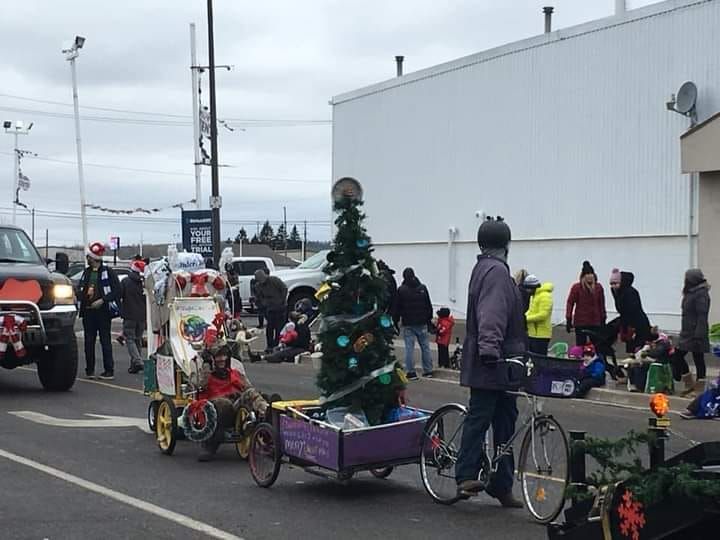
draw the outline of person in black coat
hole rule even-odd
[[[401,321],[403,326],[403,335],[405,343],[405,367],[408,379],[417,379],[414,364],[414,345],[416,339],[421,350],[423,371],[423,377],[433,377],[433,363],[429,345],[428,326],[433,317],[433,310],[428,290],[416,276],[412,268],[406,268],[403,272],[403,282],[398,289],[393,306],[392,312],[396,327]]]
[[[143,370],[143,363],[141,355],[143,344],[143,335],[146,324],[146,305],[142,275],[146,264],[141,260],[135,260],[131,265],[131,271],[128,275],[120,284],[120,291],[119,295],[121,316],[123,320],[123,333],[130,358],[130,366],[127,372],[134,374]]]
[[[620,319],[613,324],[619,324],[619,332],[626,342],[628,353],[633,354],[651,339],[651,325],[642,305],[639,293],[633,286],[634,280],[634,273],[623,271],[620,275],[620,281],[611,279],[611,289],[617,311]]]
[[[681,330],[678,345],[672,362],[675,379],[685,383],[683,394],[687,395],[694,391],[703,391],[705,384],[706,370],[704,354],[710,351],[709,334],[710,286],[700,269],[691,269],[686,272],[683,289]],[[697,383],[694,382],[685,357],[688,352],[692,353],[696,371]]]
[[[386,311],[390,310],[394,304],[397,293],[397,283],[394,276],[395,272],[382,260],[378,260],[377,263],[379,274],[386,283],[387,287],[386,306],[385,312]]]

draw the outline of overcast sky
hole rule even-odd
[[[562,28],[613,14],[614,0],[493,0],[269,0],[262,2],[215,0],[216,63],[234,65],[232,71],[217,72],[218,112],[236,131],[220,131],[221,187],[223,199],[223,237],[234,236],[243,220],[252,235],[257,220],[280,221],[285,204],[289,223],[310,221],[309,236],[314,239],[330,238],[328,189],[331,181],[331,137],[329,97],[393,77],[395,54],[404,54],[406,73],[543,32],[542,5],[555,5],[554,28]],[[44,245],[44,229],[49,228],[51,245],[81,242],[70,70],[61,50],[77,33],[88,38],[77,62],[87,202],[109,208],[162,208],[194,198],[189,35],[189,22],[197,23],[199,63],[207,63],[206,2],[201,0],[125,0],[121,2],[90,0],[5,0],[0,3],[0,119],[34,122],[30,135],[20,138],[20,147],[37,153],[39,158],[23,160],[23,172],[32,179],[32,187],[20,199],[37,209],[37,245]],[[164,210],[151,218],[117,217],[90,210],[89,238],[107,240],[112,233],[121,236],[123,243],[152,242],[170,242],[179,232],[179,210]],[[12,135],[0,137],[0,219],[10,223],[13,172]],[[209,168],[203,168],[204,203],[210,193]],[[30,232],[30,220],[20,208],[17,221]],[[629,9],[654,2],[629,0]],[[85,106],[133,111],[127,113],[81,107]]]

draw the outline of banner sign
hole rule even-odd
[[[219,310],[217,305],[213,299],[208,297],[199,297],[195,298],[176,298],[173,303],[170,316],[169,327],[169,338],[175,360],[185,373],[189,375],[196,371],[195,359],[199,351],[203,348],[206,330],[213,326],[213,321]]]
[[[188,252],[201,254],[204,257],[213,257],[212,222],[212,214],[211,210],[189,210],[182,212],[182,230],[183,248]]]

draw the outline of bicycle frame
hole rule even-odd
[[[520,435],[525,433],[526,429],[531,429],[533,455],[535,451],[534,439],[535,433],[532,428],[537,420],[543,416],[542,409],[542,401],[536,396],[528,394],[525,392],[508,392],[514,395],[525,397],[526,401],[531,405],[530,413],[525,417],[520,428],[516,428],[513,434],[507,442],[501,445],[496,446],[494,455],[490,460],[492,474],[496,472],[500,461],[503,457],[511,455],[513,444]]]

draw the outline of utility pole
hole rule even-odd
[[[200,132],[199,117],[198,69],[201,69],[197,64],[196,39],[196,31],[194,23],[190,23],[191,68],[192,100],[193,129],[194,141],[194,158],[195,180],[195,188],[196,208],[201,210],[202,206],[201,162],[199,141],[201,136]]]
[[[216,94],[215,67],[213,12],[212,0],[207,0],[208,34],[209,76],[210,107],[211,125],[211,153],[212,189],[210,204],[212,214],[213,262],[217,265],[220,257],[220,217],[221,199],[219,193],[218,163],[219,165],[218,151],[217,113]]]
[[[20,158],[21,152],[19,148],[19,135],[28,135],[33,125],[32,121],[26,128],[23,121],[4,121],[3,126],[6,133],[13,134],[14,140],[13,146],[14,160],[14,172],[12,186],[13,186],[12,197],[12,223],[16,226],[17,214],[16,202],[18,199],[19,182],[20,168]]]
[[[287,259],[288,254],[287,235],[288,237],[287,226],[287,217],[286,206],[283,206],[283,224],[284,232],[283,236],[284,248],[284,254]]]
[[[304,262],[308,256],[306,256],[307,252],[307,221],[304,221],[303,228],[303,239],[302,254],[302,258]]]
[[[74,113],[76,137],[76,145],[79,187],[80,193],[81,216],[83,245],[88,246],[86,205],[81,143],[79,108],[76,68],[75,60],[79,55],[79,50],[84,46],[85,38],[80,36],[76,36],[71,47],[62,51],[66,56],[66,60],[70,62],[72,78],[73,91]]]

